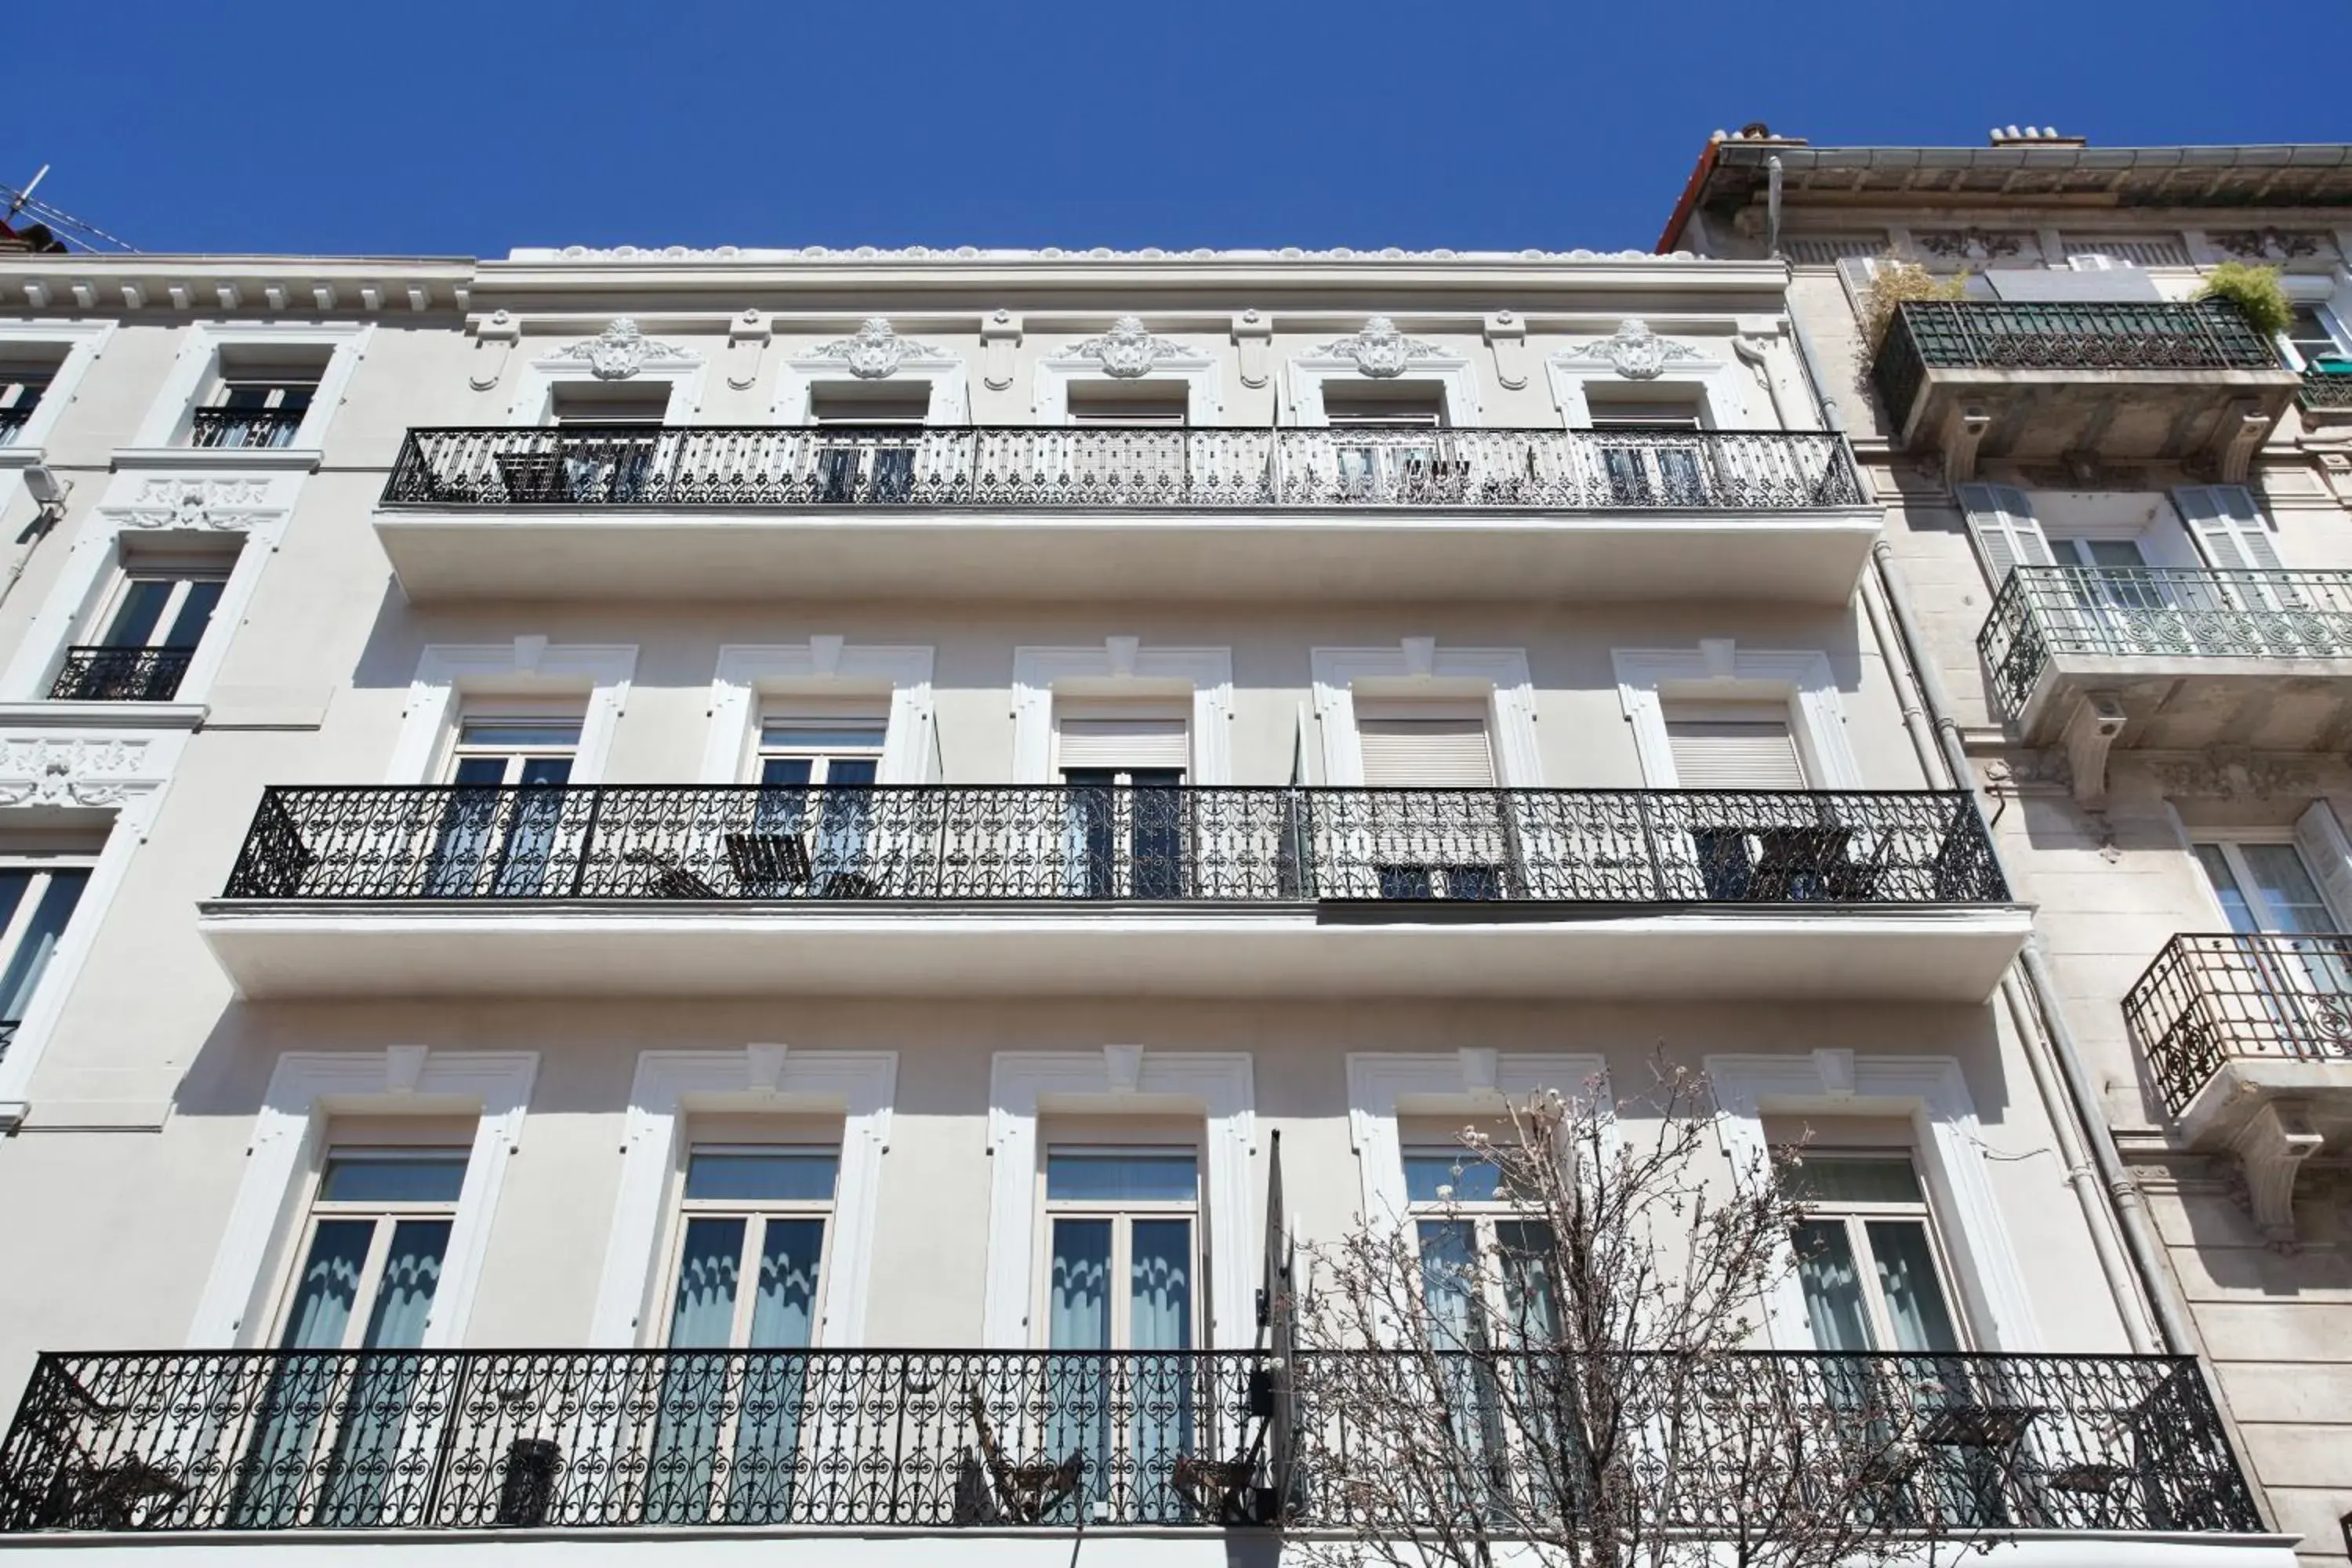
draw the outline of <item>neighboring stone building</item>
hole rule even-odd
[[[1810,386],[1776,261],[1620,255],[570,249],[495,260],[0,257],[0,337],[17,423],[0,499],[17,570],[0,613],[0,895],[8,890],[0,1375],[16,1412],[0,1466],[1,1550],[100,1568],[169,1530],[177,1552],[365,1557],[746,1560],[776,1545],[819,1563],[1063,1562],[1081,1521],[1088,1561],[1217,1564],[1276,1555],[1255,1520],[1318,1531],[1317,1446],[1345,1439],[1291,1411],[1259,1310],[1277,1147],[1286,1229],[1328,1240],[1358,1221],[1423,1226],[1459,1125],[1536,1088],[1640,1089],[1654,1051],[1711,1072],[1731,1154],[1811,1134],[1816,1249],[1769,1303],[1761,1337],[1810,1387],[1916,1390],[1886,1506],[2003,1537],[2013,1563],[2284,1566],[2190,1358],[2168,1355],[2013,965],[2031,931],[1969,796],[1945,783],[1867,564],[1883,520]],[[2008,801],[2000,833],[2070,807]]]
[[[1995,132],[1990,148],[1818,148],[1756,128],[1707,147],[1659,248],[1790,263],[1792,308],[1817,380],[1888,511],[1883,574],[1864,586],[1918,629],[1930,719],[1963,750],[2018,895],[2036,907],[2042,1005],[2062,1007],[2087,1086],[2125,1163],[2126,1209],[2148,1213],[2195,1347],[2208,1356],[2261,1488],[2307,1557],[2342,1559],[2352,1483],[2352,146],[2101,149],[2048,132]],[[2208,268],[2235,259],[2278,269],[2294,323],[2273,342],[2231,304],[2195,301]],[[1966,297],[1903,303],[1874,353],[1866,335],[1874,279],[1902,260],[1966,283]]]

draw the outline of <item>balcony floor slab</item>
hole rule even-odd
[[[2276,752],[2337,751],[2352,744],[2352,658],[2237,658],[2180,654],[2128,655],[2060,653],[2051,656],[2021,712],[2021,729],[2030,744],[2057,742],[2082,696],[2094,691],[2116,693],[2127,715],[2117,749],[2194,750],[2218,745]]]
[[[2031,931],[2030,910],[2015,905],[1864,910],[1631,910],[1577,906],[1385,904],[1258,906],[1229,911],[1131,905],[1082,910],[940,905],[867,910],[683,904],[619,910],[605,902],[455,908],[445,902],[379,903],[242,900],[201,904],[199,929],[239,992],[249,998],[407,995],[1045,995],[1542,997],[1984,1001]]]

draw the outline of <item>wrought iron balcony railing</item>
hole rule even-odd
[[[1867,1502],[1916,1529],[2253,1532],[2262,1527],[2193,1361],[2105,1356],[1747,1354],[1693,1367],[1677,1357],[1622,1357],[1596,1363],[1529,1353],[1467,1353],[1433,1363],[1387,1352],[1307,1352],[1282,1362],[1246,1352],[175,1352],[41,1356],[0,1452],[0,1532],[468,1531],[504,1528],[1031,1528],[1376,1524],[1410,1509],[1370,1507],[1350,1479],[1361,1465],[1401,1463],[1350,1417],[1367,1386],[1458,1411],[1465,1443],[1496,1449],[1483,1483],[1504,1489],[1556,1486],[1563,1466],[1527,1456],[1562,1428],[1511,1412],[1589,1406],[1597,1389],[1624,1416],[1626,1479],[1663,1525],[1705,1532],[1725,1522],[1675,1510],[1658,1480],[1669,1462],[1790,1463],[1769,1446],[1786,1421],[1820,1436],[1804,1460],[1867,1468]]]
[[[2212,300],[2186,303],[2117,303],[1916,300],[1900,303],[1873,364],[1874,379],[1886,407],[1899,422],[1909,410],[1928,371],[1941,369],[2022,369],[2065,371],[2158,371],[2279,370],[2283,363],[2273,344],[2230,301]]]
[[[1041,786],[278,786],[267,790],[225,892],[226,899],[980,901],[1107,900],[1251,904],[1336,900],[1508,901],[1623,905],[1770,904],[1904,905],[2001,902],[2008,897],[1979,814],[1965,794]]]
[[[200,448],[235,448],[283,447],[291,446],[307,413],[306,409],[199,408],[192,416],[189,445]]]
[[[2217,1071],[2232,1059],[2340,1061],[2352,1087],[2352,934],[2218,933],[2174,936],[2125,997],[2125,1011],[2169,1113],[2179,1115]]]
[[[2298,395],[2299,404],[2306,411],[2352,410],[2352,367],[2334,370],[2306,370]]]
[[[68,648],[49,693],[50,699],[97,701],[169,701],[175,696],[195,651],[194,646],[139,647],[75,646]]]
[[[1098,509],[1408,509],[1788,511],[1862,506],[1861,484],[1842,439],[1833,433],[1781,431],[1432,429],[1426,427],[1262,428],[1041,427],[601,427],[412,429],[382,497],[387,507],[892,507]]]
[[[1978,640],[1998,703],[2011,717],[2017,716],[2053,655],[2113,655],[2200,660],[2267,658],[2352,659],[2352,573],[2141,567],[2017,566],[2003,583]]]

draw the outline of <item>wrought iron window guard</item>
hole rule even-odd
[[[175,696],[196,649],[193,646],[125,647],[79,645],[68,647],[48,695],[53,700],[97,701],[169,701]]]
[[[2276,348],[2231,301],[2214,300],[2183,303],[2137,302],[2029,302],[1979,300],[1915,300],[1900,302],[1873,363],[1873,377],[1886,407],[1900,421],[1911,407],[1927,371],[1940,369],[2030,369],[2068,371],[2147,371],[2278,370],[2284,367]]]
[[[615,901],[1096,901],[1252,904],[1394,900],[1633,905],[1776,904],[1869,906],[1993,903],[2008,898],[1979,813],[1966,794],[972,785],[799,786],[284,786],[267,790],[223,896],[232,900],[581,900]]]
[[[198,408],[192,415],[189,446],[203,448],[239,448],[280,447],[291,446],[308,411],[304,409]]]
[[[2352,1084],[2352,934],[2213,933],[2174,936],[2126,995],[2124,1011],[2169,1113],[2181,1113],[2217,1071],[2232,1059],[2341,1061]]]
[[[1859,507],[1864,497],[1843,440],[1834,433],[1788,431],[1439,429],[1377,426],[1252,428],[1075,427],[670,427],[650,426],[411,429],[381,500],[386,507],[893,507],[1100,509],[1208,508],[1787,511]]]
[[[1996,700],[2010,718],[2018,717],[2053,655],[2098,655],[2205,659],[2258,658],[2352,659],[2352,572],[2081,566],[2014,566],[2002,584],[1978,639]]]
[[[2307,411],[2352,411],[2352,364],[2334,370],[2309,369],[2305,371],[2298,396],[2299,406]]]
[[[506,1528],[887,1527],[929,1529],[1376,1525],[1350,1468],[1395,1461],[1364,1426],[1365,1393],[1458,1410],[1472,1441],[1542,1442],[1559,1411],[1607,1399],[1622,1417],[1626,1476],[1639,1488],[1669,1460],[1755,1446],[1752,1412],[1791,1417],[1870,1468],[1872,1507],[1899,1508],[1915,1528],[2256,1532],[2262,1526],[2193,1360],[2161,1356],[1738,1354],[1694,1366],[1687,1358],[1470,1352],[1428,1358],[1391,1353],[881,1351],[183,1352],[43,1354],[0,1447],[0,1532],[469,1531]],[[1485,1485],[1540,1489],[1561,1465],[1496,1463]],[[1726,1521],[1661,1514],[1663,1525],[1704,1532]]]

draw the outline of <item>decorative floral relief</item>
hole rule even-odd
[[[1390,317],[1376,316],[1370,318],[1356,336],[1329,342],[1315,351],[1316,354],[1352,361],[1361,374],[1377,379],[1393,378],[1402,374],[1412,358],[1438,355],[1443,352],[1434,343],[1403,337]]]
[[[676,344],[644,338],[634,319],[624,317],[614,319],[597,338],[574,343],[557,352],[552,357],[587,360],[593,374],[603,380],[625,380],[636,374],[649,359],[677,359],[689,357],[687,351]]]
[[[1122,379],[1139,378],[1148,374],[1160,360],[1194,357],[1192,351],[1173,341],[1150,335],[1139,318],[1132,315],[1119,317],[1108,333],[1070,345],[1063,353],[1066,357],[1097,361],[1107,375]]]
[[[119,805],[131,794],[150,785],[143,778],[146,741],[33,739],[0,742],[0,806],[39,805],[97,806]]]
[[[887,318],[877,316],[866,319],[855,335],[814,349],[812,357],[841,359],[854,375],[863,379],[884,379],[894,374],[908,358],[945,358],[945,352],[935,347],[900,338]]]
[[[1659,376],[1669,363],[1700,359],[1698,353],[1685,345],[1657,336],[1642,319],[1630,318],[1622,321],[1613,335],[1591,346],[1592,356],[1607,360],[1621,377],[1631,380],[1648,380]]]
[[[1919,232],[1912,237],[1918,247],[1932,256],[1950,259],[1981,262],[1997,258],[2017,257],[2023,251],[2027,237],[2021,234],[1988,231],[1972,227],[1959,230]]]
[[[2251,260],[2282,260],[2321,256],[2333,248],[2322,234],[2284,231],[2273,226],[2257,229],[2209,231],[2209,238],[2219,247],[2241,258]]]
[[[143,481],[134,502],[127,507],[107,509],[107,513],[130,528],[246,530],[262,520],[278,515],[283,509],[270,504],[269,482],[261,479],[231,478],[215,479],[151,478]]]
[[[2153,763],[2151,769],[2169,797],[2268,800],[2278,795],[2310,791],[2316,784],[2315,771],[2305,763],[2236,748],[2216,748],[2200,753]]]

